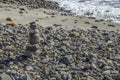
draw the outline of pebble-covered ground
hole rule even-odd
[[[15,23],[5,25],[5,24],[0,23],[0,80],[120,80],[120,32],[118,31],[112,31],[100,30],[94,27],[91,29],[87,30],[83,30],[79,28],[68,29],[60,28],[59,25],[54,25],[50,27],[45,27],[44,25],[42,28],[39,24],[40,40],[39,47],[39,51],[40,55],[38,56],[35,55],[34,58],[28,58],[22,55],[24,54],[26,49],[26,45],[29,44],[28,41],[28,37],[29,29],[27,25],[26,26],[21,24],[19,25],[13,24]],[[9,3],[14,3],[20,5],[25,5],[36,8],[40,7],[50,9],[55,9],[59,10],[58,4],[53,2],[54,3],[44,0],[35,0],[31,2],[31,0],[0,0],[0,2]],[[57,28],[52,28],[55,27]]]
[[[0,74],[1,80],[120,80],[120,33],[118,32],[113,31],[109,31],[93,29],[85,31],[78,28],[70,30],[65,29],[61,28],[54,28],[50,27],[42,28],[44,27],[39,27],[40,32],[40,36],[41,36],[39,45],[40,55],[33,58],[27,58],[23,56],[21,56],[25,53],[26,46],[28,43],[28,29],[26,26],[20,25],[16,27],[15,27],[8,25],[0,25]]]
[[[58,10],[63,10],[63,8],[60,8],[58,5],[58,3],[48,0],[0,0],[0,2],[1,2],[9,4],[13,4],[25,6],[32,8],[44,8]]]

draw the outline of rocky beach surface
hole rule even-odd
[[[62,11],[59,7],[56,10],[56,4],[58,7],[57,3],[53,4],[55,2],[48,2],[44,0],[38,0],[38,4],[42,3],[39,7],[36,4],[37,0],[32,2],[29,0],[1,0],[0,5],[0,80],[120,80],[120,24],[109,22],[111,21],[98,20],[92,17],[87,18],[82,16],[72,16],[71,13],[66,12]],[[37,45],[38,45],[39,55],[34,55],[34,57],[33,58],[24,56],[27,44],[29,44],[29,35],[28,37],[30,22],[36,22],[35,26],[37,26],[39,31],[40,39],[39,37],[40,41]],[[34,5],[36,5],[37,9],[33,6]],[[28,5],[33,4],[32,7]],[[47,7],[41,5],[47,5]],[[49,6],[53,5],[52,8]]]

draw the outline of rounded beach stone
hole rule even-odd
[[[0,75],[0,80],[12,80],[10,76],[5,73],[1,74]]]

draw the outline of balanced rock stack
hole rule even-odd
[[[39,55],[39,50],[38,50],[40,39],[39,30],[38,32],[38,27],[35,22],[31,22],[30,25],[29,38],[29,43],[26,47],[26,52],[25,50],[24,56],[28,57],[32,57],[34,55]]]

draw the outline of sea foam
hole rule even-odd
[[[70,11],[76,15],[80,15],[90,17],[94,17],[98,19],[111,20],[114,22],[120,22],[120,0],[51,0],[54,1],[58,2],[60,7],[63,7],[67,10],[72,10]]]

